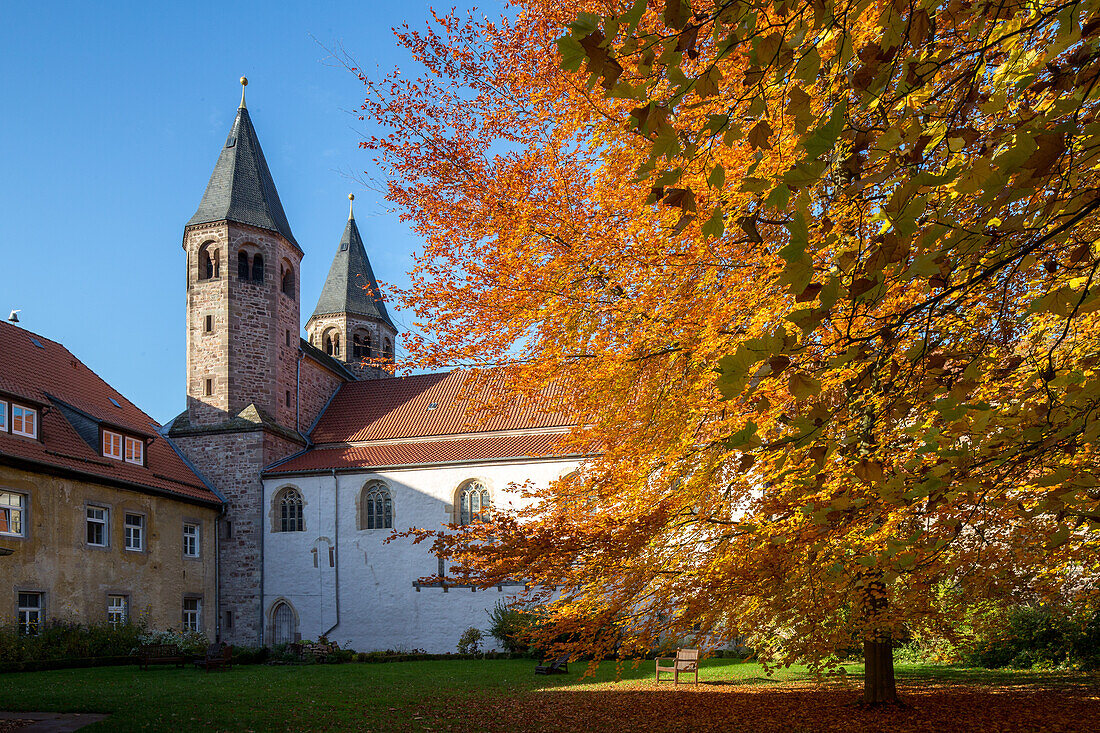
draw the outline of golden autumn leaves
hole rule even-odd
[[[704,634],[714,643],[747,631],[766,655],[824,663],[835,648],[916,627],[949,634],[970,601],[1032,594],[1069,599],[1096,568],[1096,530],[1100,528],[1098,270],[1100,21],[1096,2],[772,2],[548,3],[529,0],[512,20],[491,23],[447,16],[431,30],[398,36],[427,69],[420,79],[370,80],[366,111],[396,131],[369,141],[389,177],[390,195],[427,242],[406,299],[434,333],[414,350],[421,365],[502,365],[517,391],[533,395],[553,381],[579,426],[569,440],[593,457],[582,477],[593,506],[571,514],[564,486],[538,490],[534,507],[473,538],[446,547],[477,581],[523,576],[562,589],[545,629],[601,651],[640,652],[664,634]],[[889,603],[872,616],[861,610],[858,577],[881,578]]]

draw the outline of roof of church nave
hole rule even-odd
[[[316,307],[310,319],[329,314],[350,313],[380,320],[397,330],[388,314],[352,212],[349,207],[349,217]]]
[[[38,439],[20,437],[0,430],[0,462],[33,470],[60,471],[131,488],[219,506],[221,501],[186,464],[166,439],[158,434],[160,425],[103,380],[59,343],[8,323],[0,323],[0,401],[20,402],[39,410]],[[145,466],[103,457],[100,443],[102,427],[145,440]]]
[[[319,419],[310,437],[315,447],[267,470],[268,474],[350,468],[410,465],[575,455],[575,451],[562,444],[563,434],[572,423],[566,414],[555,409],[559,393],[550,390],[542,400],[517,399],[502,408],[487,411],[482,408],[492,393],[499,389],[499,376],[489,372],[456,371],[353,382],[343,385]]]
[[[217,161],[198,209],[188,222],[188,226],[225,220],[254,226],[278,233],[296,248],[301,249],[293,235],[248,112],[242,91],[241,103],[229,135]],[[242,85],[248,84],[242,76]]]

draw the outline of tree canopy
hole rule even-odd
[[[404,300],[430,333],[410,345],[419,366],[496,366],[521,394],[556,385],[579,426],[568,440],[594,457],[578,475],[534,491],[532,507],[438,539],[457,562],[456,579],[487,583],[520,576],[561,591],[542,633],[595,653],[639,654],[667,636],[720,643],[745,633],[765,659],[826,665],[837,650],[925,627],[951,636],[968,604],[1023,593],[1062,598],[1095,592],[1100,522],[1100,377],[1100,251],[1098,233],[1100,17],[1096,0],[1056,2],[700,0],[597,2],[522,0],[507,19],[442,16],[429,29],[397,31],[424,73],[369,78],[364,113],[390,130],[365,142],[387,175],[389,197],[426,242]]]

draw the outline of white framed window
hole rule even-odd
[[[197,632],[201,630],[201,609],[202,603],[201,598],[185,598],[183,601],[182,624],[184,629]]]
[[[107,600],[107,615],[108,623],[112,626],[124,625],[127,621],[128,617],[128,598],[124,595],[108,595]]]
[[[123,436],[113,431],[103,430],[102,435],[102,456],[118,460],[123,460]]]
[[[183,554],[187,557],[199,557],[200,553],[200,526],[195,523],[185,522],[183,525]]]
[[[0,400],[0,431],[7,432],[8,428],[8,402]]]
[[[124,519],[124,546],[126,550],[136,551],[140,551],[144,550],[144,515],[127,513]]]
[[[86,509],[86,541],[88,545],[95,546],[107,546],[108,542],[108,510],[102,507],[88,506]]]
[[[37,410],[17,404],[12,404],[12,433],[18,435],[33,438],[37,438]]]
[[[0,491],[0,535],[15,536],[24,537],[25,527],[26,496],[12,492]]]
[[[138,465],[144,465],[144,441],[127,436],[124,441],[125,445],[124,461]]]
[[[41,626],[42,618],[42,594],[33,592],[18,592],[17,597],[17,626],[20,633],[31,635],[38,634]]]

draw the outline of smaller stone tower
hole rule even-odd
[[[349,218],[317,305],[306,326],[310,344],[343,363],[362,380],[390,376],[395,353],[397,330],[390,319],[353,215],[353,209],[349,206]],[[349,201],[355,197],[349,194]]]

